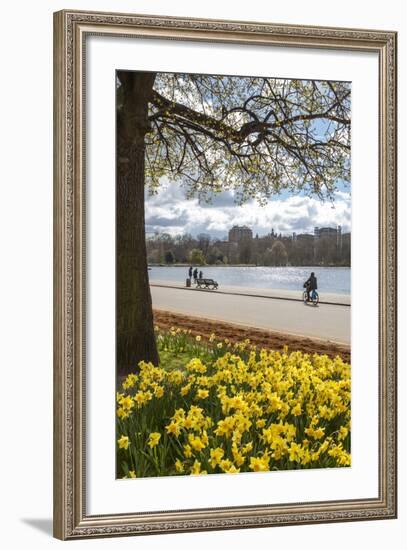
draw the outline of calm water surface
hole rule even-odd
[[[252,288],[262,288],[292,290],[299,290],[313,270],[318,279],[318,287],[320,291],[343,294],[350,294],[350,268],[342,267],[245,267],[205,266],[197,269],[202,270],[204,277],[216,279],[219,284]],[[149,273],[150,280],[165,280],[184,283],[188,273],[188,268],[176,266],[151,267]]]

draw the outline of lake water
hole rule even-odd
[[[221,285],[237,286],[251,288],[259,288],[293,290],[299,290],[303,288],[303,284],[313,270],[318,280],[318,289],[327,293],[350,294],[350,268],[344,267],[266,267],[204,266],[198,269],[202,270],[204,278],[213,278]],[[151,281],[165,280],[184,284],[189,271],[187,267],[174,266],[150,267],[149,276]]]

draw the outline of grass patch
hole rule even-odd
[[[184,352],[166,351],[162,350],[159,351],[160,361],[160,365],[167,371],[172,371],[175,369],[185,370],[185,366],[192,357],[190,352],[186,351]]]

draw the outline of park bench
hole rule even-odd
[[[202,279],[198,278],[196,284],[197,288],[203,288],[208,289],[212,288],[213,289],[217,289],[218,287],[218,283],[212,279],[208,279],[204,278]]]

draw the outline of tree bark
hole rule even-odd
[[[120,72],[123,102],[117,114],[117,171],[116,194],[116,357],[118,374],[124,375],[138,370],[138,364],[141,360],[150,361],[157,365],[159,361],[154,331],[151,294],[149,285],[145,233],[145,210],[144,199],[145,177],[144,171],[145,163],[145,136],[150,128],[148,120],[148,103],[151,95],[155,77],[155,73]]]

